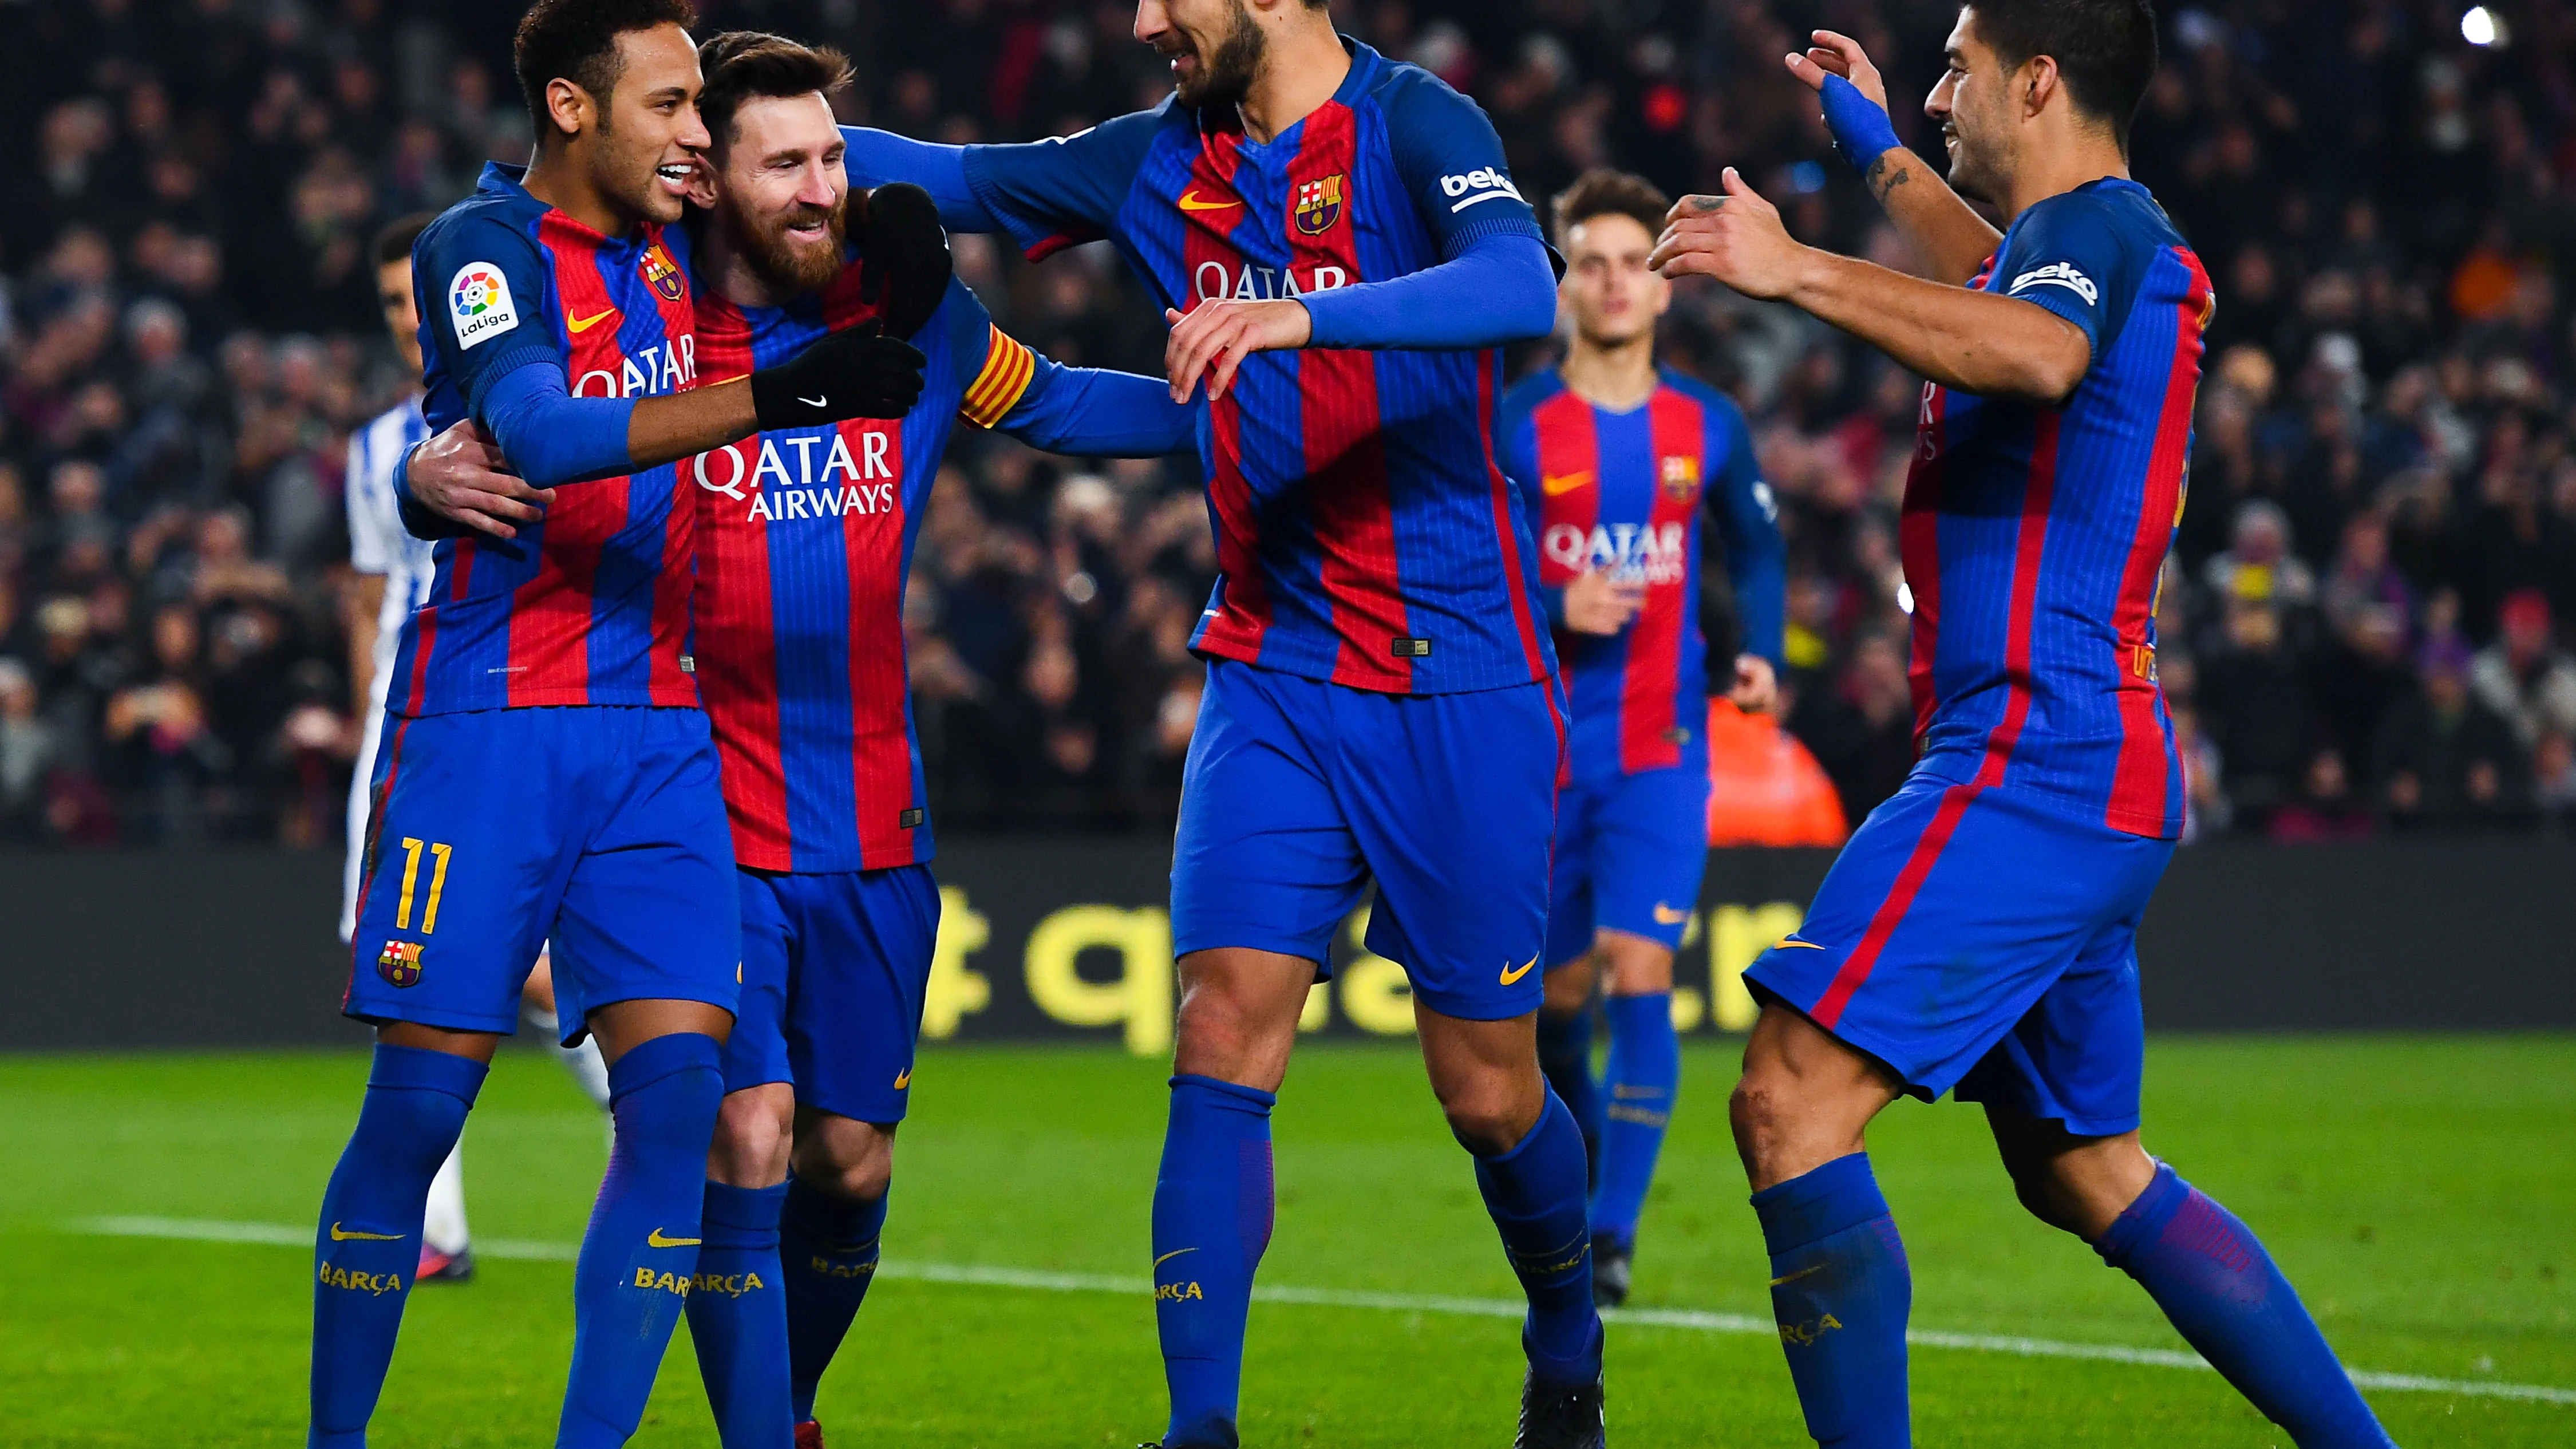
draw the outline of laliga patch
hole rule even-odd
[[[460,350],[474,347],[481,342],[515,329],[520,320],[506,279],[498,267],[488,262],[470,262],[458,270],[446,291],[452,323]]]
[[[2029,289],[2039,286],[2063,287],[2078,294],[2088,306],[2098,304],[2098,288],[2087,275],[2070,263],[2058,261],[2015,276],[2006,293],[2017,296]]]

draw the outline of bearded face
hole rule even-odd
[[[1156,49],[1171,61],[1178,99],[1183,105],[1195,108],[1237,105],[1245,98],[1266,52],[1266,35],[1255,22],[1243,0],[1225,0],[1226,23],[1223,33],[1211,42],[1202,41],[1190,28],[1177,24],[1157,41]]]
[[[717,198],[716,213],[741,255],[771,288],[785,295],[820,290],[835,280],[843,265],[847,215],[847,192],[829,207],[790,199],[781,207],[762,212],[747,208],[730,188]]]

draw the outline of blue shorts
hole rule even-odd
[[[904,1117],[941,907],[939,890],[928,866],[915,864],[871,871],[803,874],[738,871],[742,948],[742,1008],[724,1053],[725,1088],[729,1093],[772,1082],[792,1082],[798,1103],[863,1122],[892,1123]]]
[[[1368,949],[1405,967],[1416,999],[1444,1015],[1480,1021],[1515,1018],[1539,1007],[1554,800],[1563,747],[1558,698],[1552,680],[1468,693],[1406,696],[1375,693],[1218,658],[1211,662],[1185,769],[1172,879],[1172,943],[1177,956],[1215,947],[1251,948],[1305,957],[1327,978],[1330,940],[1374,876],[1378,895],[1365,939]]]
[[[590,1010],[634,999],[692,1000],[735,1010],[739,937],[731,840],[707,715],[694,708],[580,706],[516,708],[387,719],[377,759],[345,1014],[370,1021],[402,1021],[449,1029],[514,1033],[523,981],[550,937],[562,1040],[578,1043]]]
[[[1680,765],[1630,774],[1613,771],[1590,778],[1579,777],[1560,794],[1557,810],[1545,965],[1551,971],[1589,953],[1598,930],[1613,930],[1677,949],[1697,901],[1708,852],[1707,813],[1710,783],[1705,757],[1692,750]]]
[[[2075,817],[2032,795],[1947,782],[1918,773],[1872,813],[1843,848],[1798,930],[1765,952],[1746,972],[1747,982],[1894,1069],[1913,1093],[1930,1101],[1955,1085],[1961,1098],[2064,1124],[2079,1135],[2112,1135],[2138,1127],[2143,1028],[2135,951],[2136,926],[2174,850],[2174,842],[2131,835]]]

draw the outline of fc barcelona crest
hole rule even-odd
[[[378,974],[393,987],[402,988],[413,986],[421,979],[423,943],[387,940],[377,962]]]
[[[641,265],[644,277],[661,297],[669,301],[680,301],[684,294],[685,284],[682,275],[658,242],[646,248]]]
[[[1296,194],[1293,214],[1298,231],[1309,236],[1321,235],[1339,221],[1343,210],[1346,174],[1337,173],[1301,183]]]
[[[1667,496],[1678,501],[1686,501],[1696,495],[1701,484],[1700,461],[1697,457],[1688,455],[1665,455],[1660,460],[1660,486]]]

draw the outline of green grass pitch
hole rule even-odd
[[[303,1234],[358,1102],[365,1057],[354,1053],[0,1058],[1,1445],[284,1446],[302,1442],[310,1249],[85,1233],[76,1223],[114,1214],[282,1226]],[[2150,1051],[2147,1140],[2263,1235],[2352,1368],[2481,1384],[2576,1389],[2576,1038],[2162,1039]],[[1148,1207],[1163,1118],[1163,1065],[1092,1049],[931,1051],[900,1146],[888,1269],[823,1388],[821,1412],[837,1446],[1129,1446],[1161,1429],[1160,1367],[1145,1294],[925,1280],[943,1264],[1145,1279]],[[1343,1303],[1261,1302],[1250,1321],[1246,1446],[1505,1446],[1520,1372],[1513,1321],[1427,1306],[1350,1307],[1347,1295],[1500,1299],[1513,1292],[1498,1246],[1409,1050],[1309,1045],[1294,1066],[1277,1116],[1279,1216],[1262,1281],[1346,1294]],[[1906,1104],[1882,1121],[1872,1147],[1915,1263],[1917,1329],[2171,1350],[2181,1346],[2134,1285],[2015,1207],[1973,1108]],[[384,1449],[549,1443],[570,1346],[566,1263],[487,1259],[477,1282],[416,1293],[373,1438]],[[1912,1359],[1918,1441],[1925,1444],[2287,1446],[2213,1374],[2167,1366],[1921,1346]],[[1765,1316],[1764,1259],[1723,1123],[1734,1048],[1693,1047],[1675,1130],[1644,1226],[1636,1306]],[[569,1245],[577,1239],[604,1156],[601,1123],[551,1062],[514,1050],[498,1063],[466,1139],[472,1225],[484,1241]],[[1703,1324],[1612,1327],[1609,1386],[1615,1445],[1806,1444],[1776,1343]],[[2410,1446],[2576,1445],[2576,1403],[2452,1390],[2371,1393],[2398,1440]],[[684,1330],[665,1365],[639,1445],[713,1445]]]

